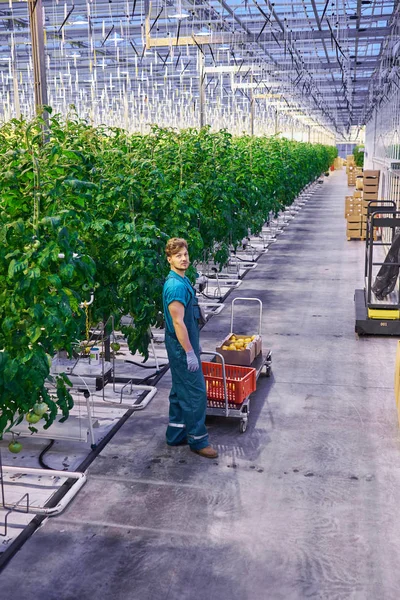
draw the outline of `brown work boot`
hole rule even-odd
[[[211,447],[212,446],[208,446],[199,450],[193,449],[191,447],[191,451],[203,457],[211,459],[214,459],[218,457],[218,451]]]

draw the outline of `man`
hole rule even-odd
[[[163,289],[163,302],[165,322],[165,339],[172,379],[172,385],[170,396],[169,423],[166,434],[167,445],[176,446],[188,443],[192,451],[206,458],[217,458],[218,452],[209,445],[207,430],[205,426],[206,406],[207,405],[205,382],[200,363],[199,328],[198,321],[199,309],[194,289],[185,274],[190,263],[187,242],[181,238],[171,238],[166,244],[166,256],[171,268]]]

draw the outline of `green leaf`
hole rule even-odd
[[[8,277],[11,278],[14,276],[15,271],[17,263],[18,262],[14,259],[12,259],[9,265],[8,270]]]

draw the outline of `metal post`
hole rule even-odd
[[[200,110],[199,121],[200,129],[204,127],[205,123],[205,57],[202,51],[199,48],[198,53],[199,75],[199,112]]]
[[[43,9],[42,0],[28,0],[29,13],[30,19],[30,27],[32,43],[33,73],[34,71],[34,91],[36,112],[40,113],[43,109],[43,106],[48,104],[45,61],[44,33],[43,28]],[[46,111],[43,116],[46,120],[48,117]]]
[[[16,52],[14,34],[13,32],[11,35],[11,68],[12,72],[13,82],[14,101],[15,113],[18,120],[21,116],[20,107],[19,97],[18,80],[18,75],[16,69]]]
[[[255,107],[255,103],[252,85],[251,85],[250,93],[250,134],[253,138],[254,134],[254,127]],[[253,74],[251,74],[251,84],[252,84],[253,84]]]
[[[275,117],[274,134],[277,135],[278,133],[278,109],[276,109],[275,112]]]
[[[150,40],[150,20],[151,8],[151,4],[150,0],[146,0],[144,1],[145,23],[145,46],[148,51],[151,47]]]
[[[20,119],[21,115],[20,108],[19,96],[18,81],[18,76],[15,67],[15,63],[13,59],[11,66],[12,69],[13,83],[14,100],[15,114],[17,119]]]

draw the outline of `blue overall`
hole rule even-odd
[[[163,301],[165,321],[165,340],[172,378],[172,386],[169,398],[169,423],[166,434],[167,444],[175,446],[183,443],[187,440],[192,449],[199,450],[209,445],[207,430],[205,426],[206,406],[207,402],[204,377],[201,368],[199,349],[199,328],[198,324],[199,308],[195,292],[187,277],[182,277],[173,271],[170,271],[163,288]],[[172,301],[178,301],[185,306],[184,320],[192,347],[199,361],[200,369],[194,372],[189,372],[187,366],[186,353],[176,336],[168,306]]]

